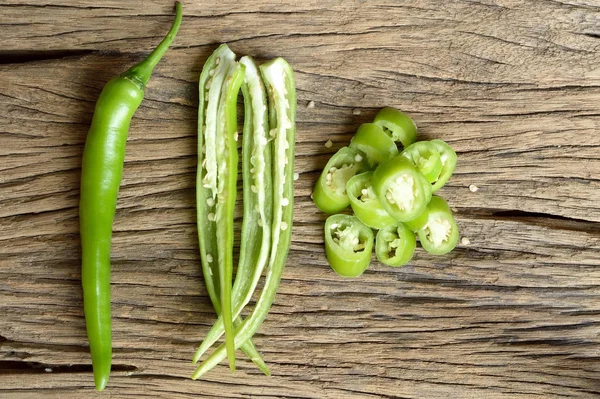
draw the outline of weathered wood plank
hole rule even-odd
[[[266,1],[185,4],[184,24],[175,44],[158,67],[131,127],[113,242],[114,373],[109,388],[113,397],[350,398],[593,398],[600,392],[600,210],[597,199],[600,186],[600,69],[600,4],[593,0],[498,1],[390,1],[273,3]],[[77,209],[81,152],[97,96],[106,80],[128,67],[156,44],[173,17],[169,2],[64,1],[48,3],[13,0],[0,2],[0,237],[0,394],[1,398],[88,397],[93,390],[81,303]],[[191,354],[214,319],[201,277],[194,219],[196,81],[204,61],[219,42],[228,42],[239,55],[251,54],[260,60],[283,55],[294,67],[299,88],[296,205],[292,250],[274,308],[255,340],[274,374],[269,379],[244,360],[233,377],[222,364],[201,381],[189,381]],[[329,270],[323,253],[322,228],[326,216],[316,211],[310,199],[312,188],[329,155],[348,141],[359,124],[370,120],[381,106],[399,106],[416,119],[422,138],[440,138],[450,142],[459,154],[458,171],[442,193],[456,210],[462,234],[471,241],[445,257],[432,257],[419,250],[408,267],[393,270],[374,263],[361,280],[343,280]],[[335,144],[329,150],[322,145],[328,138]]]

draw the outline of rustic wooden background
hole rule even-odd
[[[182,30],[150,81],[145,100],[132,122],[114,230],[112,276],[114,335],[114,371],[104,396],[115,398],[592,398],[600,395],[600,0],[456,0],[247,2],[185,1]],[[165,34],[173,18],[172,1],[0,0],[0,398],[89,398],[94,392],[82,312],[77,208],[81,154],[96,100],[105,81],[145,56]],[[296,213],[290,257],[272,312],[254,340],[274,373],[269,379],[243,359],[235,376],[222,364],[200,381],[190,381],[192,352],[215,318],[201,276],[195,226],[194,189],[195,184],[197,80],[206,57],[224,41],[239,55],[250,54],[261,60],[283,55],[295,68],[298,96]],[[311,190],[325,161],[383,106],[401,107],[417,121],[421,139],[442,138],[458,150],[459,162],[454,178],[441,192],[455,209],[463,237],[470,241],[447,256],[435,257],[418,250],[410,266],[393,270],[375,262],[360,280],[341,279],[328,268],[324,255],[322,229],[325,218],[310,201]]]

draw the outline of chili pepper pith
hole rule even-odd
[[[167,35],[148,57],[122,74],[110,80],[104,87],[97,101],[90,129],[87,136],[82,161],[80,202],[79,207],[80,231],[82,251],[82,282],[84,310],[96,389],[102,392],[108,381],[111,368],[112,348],[111,339],[110,290],[110,249],[112,233],[112,225],[115,213],[117,197],[122,175],[128,129],[133,115],[143,100],[145,87],[154,69],[176,36],[182,19],[182,5],[176,2],[176,17]]]

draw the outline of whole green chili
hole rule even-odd
[[[96,389],[100,391],[104,389],[108,381],[111,368],[112,349],[111,340],[110,289],[110,249],[112,233],[112,225],[115,213],[117,197],[122,175],[126,143],[130,121],[143,99],[145,87],[155,67],[169,47],[176,35],[182,20],[182,8],[180,3],[176,3],[176,17],[168,34],[148,57],[122,74],[110,80],[104,87],[96,104],[95,111],[87,137],[83,155],[81,177],[81,192],[79,209],[80,231],[82,250],[82,282],[84,310]]]

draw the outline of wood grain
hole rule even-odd
[[[369,1],[245,2],[185,2],[182,30],[150,81],[144,101],[132,122],[113,238],[112,267],[114,369],[107,393],[112,397],[301,398],[596,398],[600,393],[600,135],[600,3],[596,0]],[[98,94],[107,80],[142,58],[160,39],[172,20],[172,4],[166,1],[62,1],[0,0],[0,315],[0,398],[83,398],[94,393],[81,301],[78,224],[79,172],[82,149]],[[273,309],[254,341],[274,374],[265,378],[245,359],[234,376],[222,364],[200,381],[190,381],[192,353],[215,319],[201,276],[195,226],[196,84],[204,60],[223,41],[240,55],[251,54],[261,61],[283,55],[295,69],[298,93],[296,210],[291,253]],[[448,255],[435,258],[419,250],[409,266],[393,270],[374,261],[362,279],[345,280],[331,272],[324,257],[322,229],[326,215],[319,213],[310,200],[311,189],[328,158],[383,106],[401,107],[418,122],[420,139],[441,138],[456,148],[460,160],[454,177],[441,193],[456,211],[462,235],[471,241]],[[329,138],[335,144],[329,149],[322,144]]]

